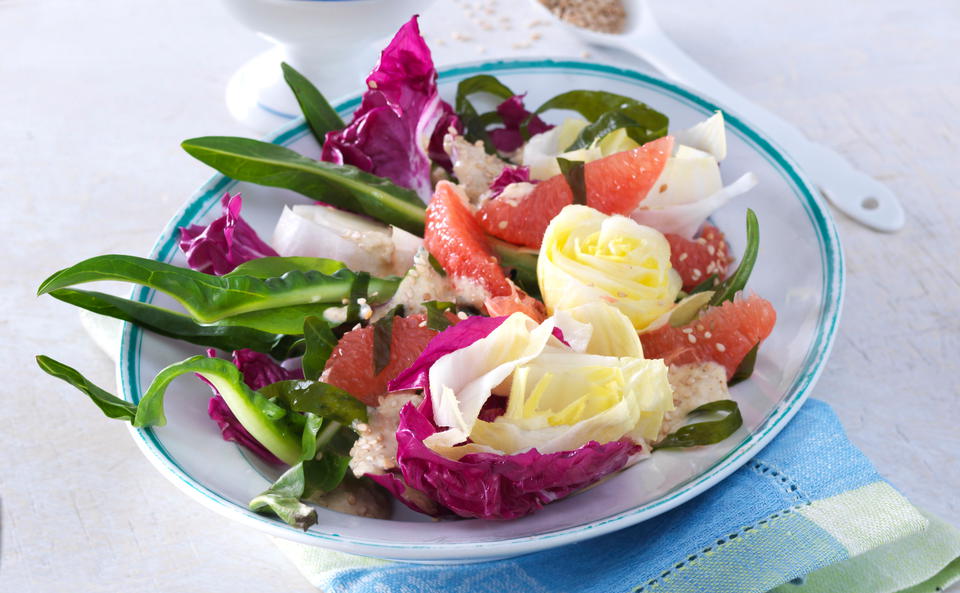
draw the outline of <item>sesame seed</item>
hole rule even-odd
[[[723,344],[719,343],[716,343],[715,346],[717,350],[718,351],[722,353],[723,352],[725,352],[726,348]]]
[[[660,194],[661,193],[665,192],[668,188],[668,184],[662,184],[659,189]]]
[[[716,248],[712,245],[708,245],[707,248],[708,253],[712,256],[713,255],[716,253]]]
[[[687,335],[688,339],[691,344],[695,344],[697,341],[697,339],[692,333]]]
[[[708,331],[703,334],[703,338],[710,339],[712,336],[711,332]]]
[[[682,331],[685,334],[690,334],[693,332],[693,328],[683,328]]]
[[[689,255],[688,253],[681,253],[679,257],[678,256],[678,261],[683,261],[687,259]]]
[[[502,229],[506,229],[508,225],[508,221],[505,220],[498,223],[498,228]]]
[[[702,273],[700,269],[696,268],[692,270],[692,276],[694,280],[699,280],[702,275]]]

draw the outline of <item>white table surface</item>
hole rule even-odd
[[[180,151],[180,139],[207,134],[248,134],[226,114],[222,93],[232,71],[269,45],[227,18],[220,3],[183,0],[128,1],[0,0],[0,194],[5,256],[0,264],[0,373],[4,403],[0,415],[1,591],[196,591],[233,593],[312,590],[267,537],[222,518],[185,497],[150,466],[119,422],[108,422],[81,394],[37,371],[32,356],[43,352],[77,367],[100,385],[113,385],[113,364],[89,343],[73,308],[32,294],[44,276],[79,259],[107,252],[145,255],[161,226],[211,171]],[[960,239],[960,67],[960,5],[954,0],[810,0],[803,2],[691,0],[654,3],[663,25],[681,46],[731,85],[781,115],[889,185],[903,198],[908,214],[907,228],[895,235],[875,234],[836,214],[848,263],[847,299],[837,343],[815,394],[833,404],[854,441],[912,501],[960,526]],[[555,26],[538,29],[544,37],[529,49],[512,49],[510,41],[529,36],[527,4],[509,1],[513,33],[472,31],[458,3],[442,0],[423,18],[425,30],[441,64],[500,55],[580,56],[586,48]],[[644,67],[630,58],[591,51],[593,58]],[[450,31],[471,32],[474,43],[452,41]]]

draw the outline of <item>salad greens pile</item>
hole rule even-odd
[[[129,255],[99,255],[54,273],[40,285],[37,293],[190,344],[232,353],[233,361],[217,358],[214,350],[171,365],[159,372],[137,404],[123,400],[87,380],[79,371],[46,356],[36,357],[41,370],[78,388],[107,416],[141,427],[165,425],[163,395],[174,378],[195,373],[215,391],[209,410],[227,438],[242,443],[267,461],[290,466],[271,487],[251,501],[250,509],[273,513],[285,522],[305,529],[318,520],[315,509],[302,501],[335,490],[348,474],[350,451],[368,418],[368,407],[351,393],[324,380],[324,369],[343,335],[360,326],[372,328],[373,375],[380,375],[389,364],[396,320],[405,316],[404,304],[390,305],[404,278],[352,270],[334,259],[278,255],[241,217],[239,196],[224,196],[224,215],[208,225],[182,228],[181,247],[192,270]],[[579,113],[586,121],[559,152],[590,150],[615,131],[641,145],[667,134],[668,117],[634,99],[603,91],[575,90],[557,95],[530,112],[523,97],[491,75],[477,75],[459,81],[453,107],[438,97],[435,68],[413,19],[390,44],[368,80],[369,87],[350,122],[344,122],[319,91],[295,69],[283,63],[283,73],[322,152],[317,159],[274,144],[246,138],[212,136],[184,140],[183,150],[232,179],[293,191],[346,212],[353,213],[422,237],[435,175],[450,176],[452,163],[443,146],[444,135],[453,131],[493,155],[514,153],[533,137],[554,129],[540,115],[555,110]],[[410,430],[396,435],[420,490],[440,489],[433,497],[465,516],[518,517],[622,467],[638,449],[629,439],[589,447],[578,456],[529,452],[510,457],[520,480],[535,474],[542,485],[511,499],[507,486],[500,498],[473,504],[474,491],[429,484],[439,471],[462,472],[464,487],[480,488],[499,459],[475,457],[469,463],[437,462],[422,441],[438,427],[411,406],[403,410]],[[451,301],[429,300],[421,304],[427,329],[440,333],[412,367],[396,380],[399,389],[425,389],[428,369],[442,356],[463,348],[495,330],[500,323]],[[721,283],[716,273],[682,296],[694,301],[669,323],[687,323],[705,309],[733,300],[744,288],[756,260],[759,237],[756,215],[747,211],[747,247],[737,270]],[[660,442],[659,447],[685,447],[716,443],[743,424],[735,402],[725,400],[698,408],[695,413],[725,412],[722,419],[687,425]],[[537,251],[490,238],[490,248],[520,290],[539,297]],[[174,299],[182,311],[75,287],[97,281],[119,281],[156,290]],[[561,156],[555,159],[577,205],[587,203],[585,162]],[[372,476],[404,502],[420,509],[405,493],[412,474]],[[530,179],[528,167],[507,167],[493,190]],[[755,347],[735,374],[735,381],[749,377],[756,357]],[[374,321],[370,311],[379,306],[390,309]],[[575,480],[569,475],[573,464],[579,464]]]

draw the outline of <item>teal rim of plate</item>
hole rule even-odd
[[[573,60],[534,59],[530,60],[496,60],[446,68],[439,73],[440,81],[455,80],[481,73],[563,71],[628,81],[679,100],[707,115],[722,109],[728,127],[760,153],[775,168],[794,190],[815,230],[820,250],[823,294],[816,326],[817,333],[792,384],[780,401],[754,431],[711,467],[677,486],[674,490],[640,506],[593,522],[533,535],[493,541],[434,544],[394,544],[349,538],[337,533],[322,533],[316,525],[305,533],[274,518],[258,514],[206,487],[188,473],[170,456],[152,428],[130,428],[139,445],[152,453],[156,462],[191,491],[219,510],[246,521],[253,520],[262,528],[284,537],[294,535],[364,549],[366,553],[375,554],[377,550],[468,550],[480,548],[496,548],[498,554],[510,555],[508,548],[556,538],[574,542],[590,531],[590,537],[624,528],[676,507],[718,482],[741,466],[779,432],[799,409],[822,370],[835,338],[844,294],[844,267],[841,243],[830,215],[810,183],[798,172],[794,163],[769,140],[727,110],[683,87],[630,69]],[[221,195],[238,182],[216,173],[169,222],[151,250],[151,257],[160,261],[171,261],[176,253],[178,228],[201,220],[219,201]],[[138,327],[124,323],[117,374],[123,398],[136,404],[141,398],[139,370],[140,350],[143,334]],[[284,126],[269,139],[274,144],[287,145],[310,133],[305,122],[300,118]],[[136,287],[130,298],[147,304],[153,300],[156,291],[145,287]],[[347,115],[360,104],[360,96],[337,103],[336,111]]]

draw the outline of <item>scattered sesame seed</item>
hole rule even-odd
[[[697,339],[692,333],[687,335],[688,339],[691,344],[695,344],[697,341]]]
[[[367,304],[367,299],[363,297],[361,297],[357,299],[357,304],[362,306],[363,305]]]
[[[498,228],[502,229],[506,229],[508,225],[508,221],[504,220],[498,223]]]
[[[703,334],[703,338],[710,339],[712,336],[711,332],[707,331]]]
[[[457,312],[457,316],[460,320],[464,320],[468,318],[468,316],[466,312],[460,311],[461,312]]]
[[[668,184],[662,184],[659,189],[660,194],[661,193],[665,192],[668,188]]]
[[[715,346],[717,350],[718,351],[722,353],[723,352],[725,352],[726,348],[723,344],[719,343],[716,343]]]
[[[689,255],[689,254],[685,252],[686,253],[681,253],[679,257],[678,256],[678,261],[683,261],[687,259]]]
[[[692,270],[692,274],[693,280],[699,280],[702,275],[702,273],[700,269],[696,268]]]
[[[585,50],[581,52],[581,58],[586,59],[588,59],[592,57],[592,53],[588,51]]]
[[[683,328],[682,331],[685,334],[690,334],[693,332],[693,328]]]
[[[712,245],[708,245],[707,248],[708,253],[712,256],[713,255],[716,253],[716,248]]]
[[[368,84],[369,88],[373,89],[377,89],[377,82],[372,80],[368,82]]]

